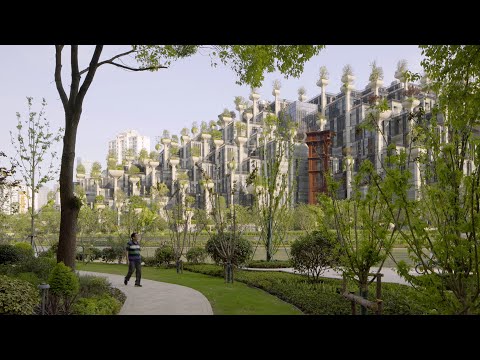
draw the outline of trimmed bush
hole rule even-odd
[[[24,261],[27,259],[34,257],[34,251],[32,246],[28,243],[24,242],[19,242],[21,243],[15,243],[15,248],[16,248],[20,258],[20,261]]]
[[[236,280],[264,290],[297,307],[306,314],[321,315],[347,315],[351,314],[350,302],[337,293],[337,289],[342,288],[342,281],[338,279],[321,278],[320,282],[314,283],[307,280],[307,276],[282,272],[256,271],[247,271],[241,270],[236,273]],[[440,304],[433,304],[428,294],[405,285],[389,283],[384,283],[382,286],[383,314],[388,315],[410,315],[443,314],[448,313],[445,307]],[[217,265],[197,265],[185,264],[184,269],[190,271],[219,277],[223,277],[223,269]],[[377,286],[373,283],[369,287],[369,299],[374,300]],[[347,289],[352,290],[357,286],[350,282]]]
[[[306,273],[308,276],[316,281],[318,281],[320,274],[324,271],[326,267],[332,267],[336,262],[337,256],[335,239],[328,231],[315,231],[299,238],[292,243],[290,254],[292,258],[292,264],[294,269],[302,273]]]
[[[36,306],[39,304],[40,300],[39,292],[35,287],[35,286],[23,280],[11,278],[0,274],[0,314],[29,315],[33,314]]]
[[[107,247],[102,250],[102,257],[103,261],[107,262],[112,262],[116,261],[120,264],[123,259],[125,255],[125,246],[124,246],[120,244],[111,244],[111,246]]]
[[[122,306],[125,302],[127,297],[126,297],[125,293],[120,290],[120,289],[113,287],[112,286],[109,290],[109,294],[114,298],[119,301]]]
[[[51,272],[56,265],[56,261],[54,258],[44,257],[39,257],[37,258],[33,257],[28,259],[21,263],[18,267],[19,272],[31,272],[35,274],[42,281],[46,283],[48,279]]]
[[[23,272],[18,274],[17,273],[16,278],[17,278],[28,282],[36,287],[42,282],[36,274],[32,272]]]
[[[156,249],[154,257],[156,262],[159,264],[164,264],[168,265],[172,262],[174,261],[174,252],[172,247],[164,245]]]
[[[0,244],[0,264],[10,264],[18,262],[20,259],[20,253],[18,249],[12,245],[6,244]]]
[[[48,279],[48,283],[50,286],[48,304],[48,312],[51,314],[57,314],[61,312],[68,315],[70,312],[70,308],[75,298],[79,291],[79,280],[73,270],[61,262],[56,264]]]
[[[186,258],[188,262],[195,264],[204,263],[207,256],[207,253],[205,249],[200,247],[192,247],[194,248],[190,248],[186,254]]]
[[[77,315],[116,315],[120,311],[122,304],[118,300],[107,294],[90,298],[82,298],[77,301],[72,307],[72,314]]]
[[[84,297],[89,297],[100,296],[108,292],[111,287],[111,283],[104,277],[98,277],[90,275],[81,275],[78,277],[79,283],[79,296],[83,298]]]
[[[270,261],[262,260],[253,260],[248,262],[246,266],[249,268],[288,268],[293,267],[292,262],[289,260],[274,260]]]
[[[224,244],[232,241],[235,247],[233,256],[231,260],[233,265],[237,266],[242,265],[250,258],[253,252],[253,248],[251,243],[247,240],[245,238],[236,236],[234,238],[232,233],[224,233],[222,239],[221,235],[216,234],[211,237],[207,242],[205,247],[206,251],[211,257],[216,264],[225,264],[227,260],[223,254],[218,250],[221,249],[222,241]]]
[[[158,266],[159,264],[155,257],[143,257],[142,255],[142,261],[144,264],[144,266],[150,266],[155,267],[153,266]]]

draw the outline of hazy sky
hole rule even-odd
[[[199,55],[176,62],[170,68],[154,72],[132,72],[108,65],[100,67],[85,99],[77,135],[76,156],[87,160],[100,161],[105,168],[108,143],[118,133],[128,129],[135,129],[142,135],[150,136],[152,151],[155,144],[155,137],[161,135],[165,128],[172,134],[179,134],[183,127],[191,128],[192,122],[216,120],[225,107],[234,110],[234,96],[249,97],[250,87],[235,85],[236,76],[234,72],[222,65],[212,69],[208,55]],[[27,114],[26,96],[34,97],[34,110],[39,110],[42,97],[47,99],[46,116],[54,129],[64,125],[64,112],[54,81],[54,45],[41,45],[23,46],[0,46],[0,56],[2,63],[0,70],[0,149],[10,155],[14,154],[9,131],[16,129],[16,111],[26,118]],[[350,63],[356,77],[355,83],[356,89],[364,89],[367,84],[371,62],[376,61],[384,70],[384,81],[386,85],[393,81],[397,62],[401,59],[407,59],[411,71],[420,72],[421,50],[415,45],[328,45],[322,52],[307,63],[301,77],[285,79],[280,73],[267,74],[259,93],[262,98],[272,101],[272,81],[279,78],[282,83],[280,98],[297,99],[297,91],[300,86],[306,87],[308,99],[318,94],[320,90],[316,85],[320,66],[326,66],[330,74],[330,82],[326,91],[336,93],[340,92],[342,67]],[[86,46],[84,50],[80,47],[80,69],[86,68],[93,46]],[[105,46],[102,60],[129,48],[121,46]],[[65,91],[69,92],[69,82],[68,71],[63,71]],[[64,56],[64,70],[68,70],[68,57]],[[63,52],[70,51],[68,46]]]

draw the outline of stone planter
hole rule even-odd
[[[273,89],[272,94],[273,96],[278,97],[280,94],[280,90],[278,89]]]
[[[165,144],[169,144],[171,143],[171,139],[167,138],[162,138],[161,141],[162,144],[167,145]]]
[[[391,116],[392,112],[391,110],[385,110],[387,111],[380,112],[379,115],[379,119],[381,120],[385,120],[389,118]]]
[[[354,82],[355,78],[355,76],[351,75],[343,75],[341,79],[342,83],[346,83],[350,84]]]
[[[319,79],[316,84],[316,85],[320,87],[325,86],[327,86],[329,82],[329,80],[327,79]]]
[[[350,91],[354,90],[354,85],[350,84],[348,84],[344,83],[341,88],[340,90],[344,93],[348,92],[346,91]]]
[[[84,179],[85,178],[85,174],[81,173],[77,173],[77,176],[75,176],[79,179]]]
[[[198,156],[192,156],[191,158],[193,162],[193,163],[197,163],[199,161],[200,157]]]
[[[251,93],[250,97],[249,97],[251,101],[258,100],[260,97],[260,95],[256,93]]]
[[[414,98],[407,98],[402,102],[402,106],[405,110],[410,111],[411,111],[420,104],[420,101],[418,99]]]
[[[108,171],[109,175],[113,177],[114,178],[118,178],[124,174],[124,170],[117,170],[109,169]]]
[[[305,95],[299,95],[299,101],[304,102],[307,100],[307,96]]]
[[[214,140],[213,141],[215,145],[215,147],[218,147],[224,144],[224,140],[216,139]]]
[[[207,181],[205,185],[208,189],[212,189],[214,186],[214,182],[210,180],[211,181]]]
[[[150,161],[148,164],[152,167],[154,168],[158,166],[159,164],[159,162],[157,161]]]
[[[133,156],[125,156],[125,159],[128,161],[132,161],[136,158]]]
[[[240,146],[245,143],[248,139],[246,137],[240,136],[238,136],[237,135],[236,140],[237,145],[241,145]]]
[[[173,166],[177,166],[178,165],[180,161],[179,158],[170,158],[169,161],[172,166],[173,168]]]
[[[372,89],[379,88],[383,85],[383,80],[378,79],[373,81],[372,82],[371,80],[370,85]]]
[[[201,136],[202,139],[207,140],[211,138],[211,134],[206,133],[202,133]]]
[[[99,209],[103,209],[105,208],[105,204],[95,204],[95,208],[101,210]]]
[[[190,136],[186,135],[182,135],[181,138],[184,144],[188,142],[189,140],[190,142]]]
[[[129,178],[129,182],[132,182],[130,183],[135,184],[139,182],[140,181],[140,177],[134,176],[130,176]]]

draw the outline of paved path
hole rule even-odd
[[[209,302],[205,296],[196,290],[184,286],[144,279],[142,279],[142,287],[134,287],[134,276],[126,287],[123,283],[124,279],[124,275],[117,275],[83,271],[78,272],[82,274],[88,274],[107,278],[110,283],[124,292],[127,298],[119,314],[120,315],[213,315],[213,311]],[[389,282],[409,285],[404,279],[399,276],[393,268],[384,268],[381,270],[384,275],[381,282]],[[245,270],[262,271],[280,271],[294,273],[298,273],[292,268],[267,269],[253,268],[248,268]],[[321,276],[331,278],[342,278],[341,274],[328,268]],[[377,268],[371,268],[372,273],[376,272]]]
[[[134,287],[134,275],[126,287],[123,282],[124,280],[124,275],[117,275],[83,271],[78,272],[83,275],[92,275],[107,278],[112,285],[124,292],[127,298],[119,314],[120,315],[213,315],[213,311],[209,302],[205,296],[196,290],[184,286],[144,279],[142,279],[142,287]]]

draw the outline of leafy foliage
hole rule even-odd
[[[327,267],[333,267],[338,262],[338,250],[336,246],[336,239],[327,230],[318,231],[318,230],[299,238],[292,243],[290,252],[292,264],[295,270],[297,270],[302,273],[305,273],[314,280],[318,281],[320,276]]]
[[[253,252],[253,248],[251,243],[243,237],[238,237],[231,233],[225,232],[226,233],[214,235],[208,239],[205,248],[207,252],[216,264],[225,264],[229,261],[236,266],[243,265],[251,256]],[[233,256],[228,256],[225,250],[225,239],[226,237],[228,242],[233,244]]]
[[[5,315],[30,315],[34,313],[35,308],[40,301],[39,293],[35,286],[26,281],[9,277],[4,275],[0,275],[0,314]]]

